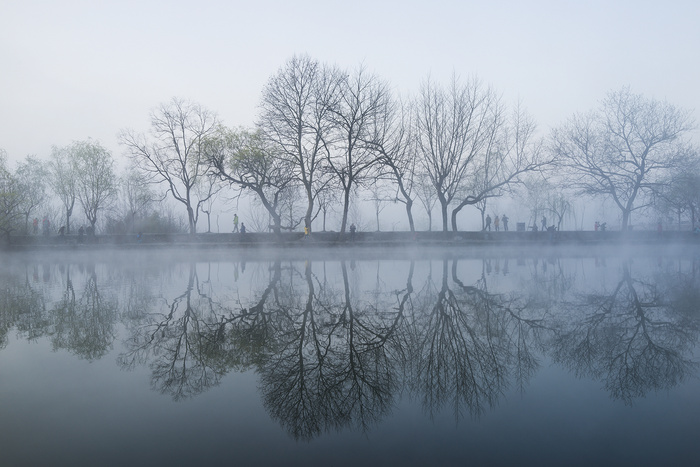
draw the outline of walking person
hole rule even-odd
[[[495,231],[499,231],[500,220],[498,215],[496,215],[494,219],[494,227]]]
[[[504,231],[508,231],[508,221],[509,219],[505,214],[501,216],[501,220],[503,224]]]
[[[543,216],[541,220],[541,229],[542,231],[546,231],[547,229],[547,220],[545,216]]]
[[[486,230],[490,231],[491,229],[491,219],[490,215],[487,214],[485,221],[485,226],[484,230]]]
[[[233,229],[233,233],[238,233],[239,231],[238,222],[239,224],[239,219],[237,215],[237,213],[234,214],[233,223],[234,227]]]

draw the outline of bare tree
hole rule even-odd
[[[553,186],[549,192],[547,199],[547,209],[556,221],[556,226],[557,230],[561,230],[563,222],[566,217],[571,215],[572,208],[572,204],[566,193]]]
[[[659,190],[663,177],[669,170],[684,164],[691,150],[684,138],[695,126],[689,111],[680,109],[668,103],[646,98],[641,95],[633,93],[626,87],[618,91],[610,92],[602,102],[599,110],[583,115],[575,115],[565,124],[555,130],[552,135],[553,150],[562,160],[563,166],[568,170],[570,184],[578,189],[579,193],[611,198],[622,214],[622,230],[628,230],[631,212],[649,205],[652,200],[652,193]]]
[[[307,200],[307,206],[304,218],[305,226],[310,231],[314,212],[316,197],[328,180],[324,180],[322,167],[328,155],[328,145],[333,124],[330,114],[332,108],[336,106],[342,75],[337,69],[323,65],[307,56],[296,56],[288,60],[285,64],[268,82],[263,91],[261,106],[260,124],[265,136],[275,147],[280,156],[291,164],[295,176],[304,189]]]
[[[97,213],[115,198],[117,192],[116,179],[113,168],[114,163],[111,154],[97,142],[90,140],[73,143],[71,155],[74,159],[75,169],[77,173],[76,186],[76,196],[90,225],[94,229],[97,219]]]
[[[494,92],[488,88],[484,88],[478,80],[472,79],[463,85],[454,75],[448,88],[441,87],[428,80],[423,83],[420,90],[416,111],[416,141],[421,161],[435,190],[441,210],[443,231],[448,231],[448,205],[456,199],[473,163],[488,142],[493,132],[492,124],[494,108],[498,106],[498,100]]]
[[[493,105],[489,110],[489,116],[485,123],[482,145],[470,162],[471,167],[460,189],[461,200],[452,212],[451,216],[452,230],[457,231],[456,217],[463,207],[477,204],[489,198],[499,197],[505,194],[515,185],[521,183],[524,174],[544,169],[554,161],[553,156],[542,150],[542,141],[535,136],[536,126],[533,119],[518,104],[508,120],[502,116],[503,111],[499,105]]]
[[[330,117],[333,123],[333,132],[337,135],[333,140],[333,149],[327,153],[328,167],[342,187],[343,199],[343,210],[340,230],[341,234],[346,231],[348,213],[352,190],[361,186],[368,180],[380,157],[380,153],[373,150],[374,146],[369,140],[375,134],[371,131],[377,126],[375,122],[383,115],[389,99],[388,85],[374,75],[369,74],[361,67],[356,71],[342,80],[338,90],[339,96],[335,106],[331,107]]]
[[[418,181],[415,185],[417,186],[417,197],[423,206],[428,217],[428,231],[432,231],[432,213],[437,201],[436,193],[427,177],[423,174],[418,177]],[[416,176],[414,171],[414,177]]]
[[[531,213],[531,221],[534,220],[534,225],[543,216],[550,216],[550,224],[555,225],[557,230],[561,230],[562,225],[565,219],[572,216],[573,206],[571,200],[570,193],[567,189],[563,180],[555,177],[546,177],[541,174],[534,174],[522,182],[523,189],[519,197],[524,200]]]
[[[136,217],[141,214],[145,213],[157,198],[155,194],[149,187],[148,181],[140,171],[132,166],[121,178],[121,193],[124,206],[125,216],[128,220],[129,231],[133,231],[136,224]]]
[[[305,222],[305,214],[307,206],[304,199],[304,190],[297,184],[292,184],[281,192],[280,197],[280,211],[282,213],[282,221],[283,229],[293,231]],[[316,212],[311,219],[311,223],[315,220],[321,212],[324,205],[322,199],[326,196],[328,185],[326,184],[321,190],[317,192],[316,199],[322,201],[314,203],[318,206]]]
[[[404,204],[411,233],[415,231],[415,226],[412,209],[415,198],[414,190],[421,166],[417,161],[415,150],[415,142],[412,131],[412,106],[393,99],[387,99],[378,118],[373,121],[374,127],[368,140],[363,143],[379,154],[380,169],[377,178],[392,180],[396,185],[396,193],[395,200]]]
[[[214,194],[207,189],[197,194],[196,186],[207,176],[208,166],[203,150],[203,144],[208,136],[214,133],[218,125],[217,117],[210,111],[197,104],[179,99],[173,98],[169,103],[161,105],[151,113],[151,129],[149,137],[129,130],[123,130],[119,137],[121,143],[126,147],[137,167],[155,183],[164,183],[175,200],[183,204],[187,212],[190,234],[196,233],[196,224],[199,212],[199,203],[205,202],[208,197]]]
[[[377,227],[376,231],[380,232],[380,215],[390,202],[396,202],[396,198],[393,196],[391,187],[382,180],[377,180],[369,186],[369,191],[370,197],[366,199],[372,202],[374,210],[376,223]]]
[[[197,205],[197,211],[203,213],[207,216],[207,233],[211,233],[211,214],[218,195],[222,191],[223,185],[219,181],[217,176],[212,173],[205,177],[200,177],[200,179],[195,186],[195,191],[198,200]],[[197,223],[198,215],[194,222]]]
[[[322,191],[319,195],[317,199],[318,203],[322,216],[322,231],[326,233],[327,218],[330,213],[335,212],[334,208],[337,204],[337,193],[329,189],[327,189]]]
[[[673,170],[657,194],[657,198],[655,202],[655,208],[662,213],[667,213],[672,212],[676,214],[679,231],[681,228],[683,214],[687,214],[690,222],[691,230],[695,228],[696,221],[700,212],[700,159],[696,155],[690,159],[688,164]]]
[[[474,202],[474,207],[479,211],[481,220],[481,231],[485,231],[486,228],[485,219],[486,212],[489,198],[484,198],[479,201],[475,203]]]

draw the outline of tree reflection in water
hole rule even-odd
[[[622,266],[622,277],[611,292],[581,294],[576,301],[566,304],[567,319],[554,340],[553,352],[556,360],[574,370],[577,375],[589,375],[604,381],[606,389],[614,399],[621,399],[627,404],[651,391],[665,390],[674,387],[695,371],[697,363],[689,359],[698,337],[697,281],[689,278],[670,282],[662,280],[649,281],[633,278],[631,261],[626,261]],[[693,315],[689,316],[687,308],[695,308]]]
[[[115,328],[119,318],[118,302],[114,294],[101,292],[98,286],[97,274],[94,263],[88,263],[86,274],[84,265],[58,264],[59,274],[51,274],[52,266],[44,263],[41,283],[37,269],[32,275],[34,282],[30,281],[29,266],[25,266],[23,280],[19,279],[21,275],[15,274],[2,278],[3,290],[0,300],[0,347],[6,342],[6,333],[11,327],[15,327],[20,335],[31,341],[44,337],[49,338],[54,350],[64,349],[82,358],[93,360],[101,358],[111,349],[116,335]],[[64,285],[59,299],[55,299],[52,294],[52,287],[56,281]],[[79,285],[75,288],[71,270],[79,267]]]
[[[128,369],[139,363],[144,364],[148,363],[152,371],[152,386],[162,393],[171,395],[175,400],[196,395],[220,382],[221,377],[234,368],[242,371],[251,365],[245,358],[246,353],[234,347],[238,341],[226,338],[226,325],[232,314],[230,308],[215,300],[210,281],[200,281],[195,263],[190,263],[185,291],[170,300],[163,297],[158,300],[141,300],[142,305],[152,307],[136,314],[137,318],[128,323],[130,335],[124,344],[128,350],[120,355],[119,362],[121,366]]]
[[[108,290],[97,286],[101,271],[93,265],[59,264],[59,273],[42,263],[43,276],[29,264],[10,274],[3,273],[0,318],[0,348],[6,344],[11,330],[32,341],[43,337],[85,359],[100,359],[112,347],[118,318],[124,321],[126,334],[118,362],[125,369],[148,364],[153,388],[178,400],[199,394],[218,383],[230,371],[257,371],[261,396],[267,411],[296,439],[309,440],[328,430],[348,427],[367,431],[390,414],[400,395],[418,399],[431,417],[448,409],[458,421],[465,416],[478,416],[498,402],[510,387],[524,392],[543,358],[552,358],[575,372],[602,380],[611,397],[629,403],[651,391],[671,388],[697,371],[693,356],[699,332],[700,275],[696,263],[689,272],[668,265],[654,269],[657,273],[635,274],[631,261],[622,261],[619,275],[610,291],[575,290],[580,262],[563,264],[560,257],[531,260],[517,257],[517,269],[498,258],[465,261],[448,258],[439,262],[407,261],[392,263],[392,276],[401,265],[405,279],[395,280],[378,272],[373,285],[368,262],[325,261],[251,263],[246,277],[262,269],[250,296],[231,295],[231,284],[212,277],[212,263],[177,263],[157,271],[126,271],[121,278],[113,277]],[[609,274],[617,260],[595,263]]]
[[[44,335],[49,327],[49,317],[46,311],[44,295],[38,287],[32,286],[27,269],[23,274],[13,274],[3,273],[0,277],[0,331],[0,349],[5,348],[8,342],[8,334],[14,327],[18,334],[28,340],[33,341]]]
[[[442,265],[442,276],[439,289],[435,287],[424,288],[430,295],[421,301],[427,305],[420,313],[418,322],[420,357],[416,362],[415,379],[411,385],[422,397],[426,410],[432,415],[448,403],[452,404],[452,410],[457,421],[467,412],[473,415],[480,415],[485,408],[493,406],[508,386],[510,378],[514,376],[518,385],[522,388],[537,366],[537,359],[530,349],[539,337],[538,331],[545,328],[541,317],[522,317],[527,308],[518,294],[507,295],[489,292],[486,279],[487,264],[484,260],[481,276],[474,285],[465,285],[458,277],[456,259],[452,263],[452,288],[448,276],[449,261],[445,258]]]
[[[395,370],[386,345],[399,321],[401,311],[379,310],[351,293],[346,262],[341,262],[343,291],[336,291],[319,281],[312,271],[312,262],[306,262],[302,276],[307,287],[284,287],[273,318],[277,336],[275,343],[266,354],[259,368],[264,402],[270,413],[297,439],[309,439],[327,429],[350,425],[366,429],[390,411],[397,384]]]
[[[94,262],[87,266],[88,273],[82,290],[76,295],[70,273],[70,266],[65,267],[66,287],[62,299],[55,303],[51,311],[54,323],[51,338],[54,349],[65,348],[84,358],[91,360],[102,358],[111,348],[115,337],[115,326],[119,317],[118,302],[113,295],[101,293],[98,286],[97,275]]]

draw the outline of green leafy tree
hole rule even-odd
[[[70,234],[70,221],[77,197],[77,169],[75,165],[74,150],[78,150],[78,143],[74,143],[70,146],[62,147],[52,146],[51,159],[49,163],[50,183],[53,190],[60,200],[65,211],[66,219],[66,233]]]
[[[4,233],[6,239],[9,239],[10,233],[17,229],[18,224],[22,216],[21,208],[22,202],[22,194],[16,178],[10,171],[7,166],[7,158],[5,150],[0,150],[0,232]]]
[[[216,136],[209,139],[206,145],[207,156],[212,168],[212,173],[221,180],[239,189],[253,193],[269,214],[274,232],[280,234],[282,227],[282,211],[285,194],[292,193],[296,180],[293,168],[288,159],[279,156],[274,147],[263,136],[261,132],[244,129],[232,129],[221,127]]]
[[[117,193],[116,177],[113,169],[114,163],[110,152],[103,147],[97,142],[90,140],[73,143],[71,155],[74,159],[74,163],[77,174],[76,187],[76,196],[91,227],[95,228],[98,213],[115,200]]]
[[[15,173],[22,195],[22,200],[20,208],[24,217],[24,226],[23,230],[25,234],[29,234],[29,220],[33,213],[46,203],[48,196],[48,190],[50,179],[50,174],[46,163],[35,156],[27,156],[17,167]]]

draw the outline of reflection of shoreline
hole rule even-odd
[[[365,248],[361,245],[335,247],[319,245],[309,248],[288,248],[272,245],[254,244],[243,247],[218,246],[211,244],[162,245],[158,246],[146,245],[133,248],[129,246],[101,245],[85,248],[74,248],[67,250],[49,248],[7,252],[3,252],[3,266],[20,265],[33,262],[48,263],[85,262],[118,262],[126,259],[136,265],[144,264],[150,266],[156,264],[169,266],[176,263],[192,261],[203,261],[215,263],[233,261],[292,261],[379,260],[405,259],[412,260],[491,259],[495,258],[519,260],[554,256],[562,258],[669,258],[700,261],[700,245],[677,244],[649,245],[615,245],[593,244],[569,245],[564,244],[544,245],[531,244],[475,245],[454,244],[449,247],[419,243],[411,245],[395,245],[391,248]]]
[[[99,235],[90,243],[79,243],[77,235],[53,236],[13,236],[5,246],[6,250],[28,251],[39,250],[100,250],[105,248],[144,249],[179,247],[204,248],[208,247],[238,249],[243,248],[296,248],[313,249],[327,247],[407,248],[428,247],[552,246],[561,245],[581,247],[601,246],[678,245],[700,245],[700,236],[690,232],[665,231],[660,233],[655,231],[607,232],[580,231],[542,232],[502,232],[461,231],[455,232],[429,231],[389,231],[385,232],[357,232],[352,236],[335,232],[315,232],[308,236],[300,232],[272,233],[223,233],[183,234]]]

